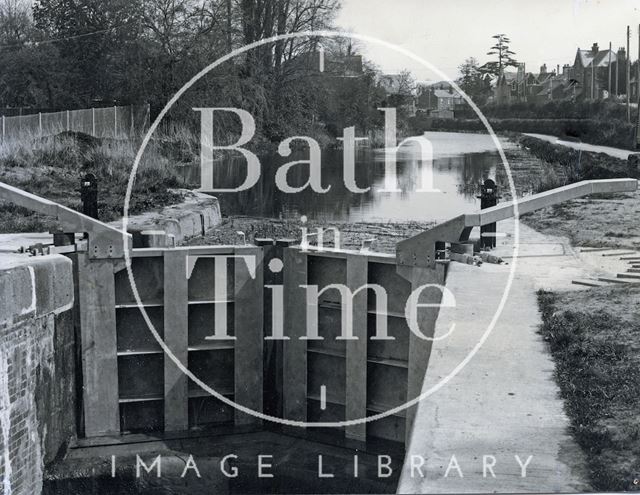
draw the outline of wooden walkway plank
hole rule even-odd
[[[284,333],[288,340],[283,341],[283,410],[285,419],[305,421],[307,417],[307,341],[299,338],[306,335],[307,320],[306,315],[306,291],[299,286],[307,283],[307,255],[299,250],[292,248],[284,248],[284,255]]]
[[[164,254],[164,337],[165,343],[175,356],[185,367],[188,363],[188,285],[186,255],[184,251],[167,250]],[[181,431],[188,429],[188,378],[169,357],[164,355],[164,415],[165,431]]]
[[[367,400],[367,290],[362,288],[353,299],[353,310],[351,315],[352,329],[353,336],[358,340],[346,340],[346,420],[365,418],[366,414]],[[367,256],[350,254],[346,258],[346,284],[352,293],[364,286],[367,282],[368,265]],[[345,434],[347,438],[366,442],[366,422],[346,427]]]
[[[263,251],[261,247],[237,249],[234,267],[234,331],[236,336],[234,358],[234,378],[235,400],[238,404],[259,412],[263,412],[263,278]],[[236,409],[235,414],[235,425],[246,425],[260,422],[260,420]]]

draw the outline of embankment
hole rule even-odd
[[[542,209],[523,216],[522,221],[542,233],[568,237],[575,246],[639,248],[640,244],[640,235],[637,230],[637,212],[640,201],[640,191],[632,193],[601,195],[569,201],[552,207]],[[520,145],[530,154],[549,164],[538,184],[538,192],[583,180],[627,177],[640,178],[637,166],[632,160],[627,161],[604,154],[578,150],[523,135],[519,140]]]

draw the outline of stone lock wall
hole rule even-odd
[[[0,258],[0,494],[37,494],[41,492],[44,466],[65,450],[76,431],[75,346],[73,319],[73,274],[71,260],[59,255],[32,257],[24,255],[3,254]]]

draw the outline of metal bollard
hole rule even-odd
[[[97,180],[94,175],[89,173],[82,178],[81,183],[80,191],[82,206],[82,213],[93,218],[98,219],[98,193]]]
[[[481,194],[479,197],[481,200],[481,209],[484,209],[496,206],[498,197],[496,184],[491,178],[484,181],[481,190]],[[496,223],[481,226],[481,248],[490,249],[496,247]]]
[[[627,165],[627,173],[630,178],[640,178],[639,173],[640,153],[632,153],[628,156]]]

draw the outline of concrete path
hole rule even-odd
[[[584,276],[593,269],[581,261],[565,239],[545,236],[521,224],[521,257],[517,262],[515,277],[504,308],[491,333],[473,358],[456,376],[419,405],[415,426],[398,490],[402,493],[552,492],[572,492],[588,490],[582,453],[568,433],[568,422],[553,374],[554,364],[537,330],[541,322],[537,304],[536,289],[542,287],[557,289],[578,289],[570,281],[577,276]],[[428,390],[450,374],[478,343],[498,308],[511,266],[485,264],[480,267],[451,263],[446,285],[456,297],[457,308],[442,308],[436,329],[436,338],[448,332],[453,323],[457,326],[450,337],[435,342],[423,390]],[[500,242],[496,253],[508,255],[512,241],[513,220],[498,224],[498,231],[508,234]],[[422,458],[427,459],[420,474],[416,466]],[[531,455],[524,477],[520,463],[525,464]],[[410,469],[414,455],[414,470]]]
[[[53,243],[53,235],[45,232],[41,233],[22,233],[0,234],[0,253],[16,253],[21,247],[26,247],[40,243],[45,244],[49,244]]]
[[[561,140],[555,136],[531,133],[524,133],[524,135],[530,136],[556,144],[579,150],[600,153],[604,153],[613,157],[627,160],[629,155],[636,152],[629,150],[605,146],[594,145],[585,143]]]

